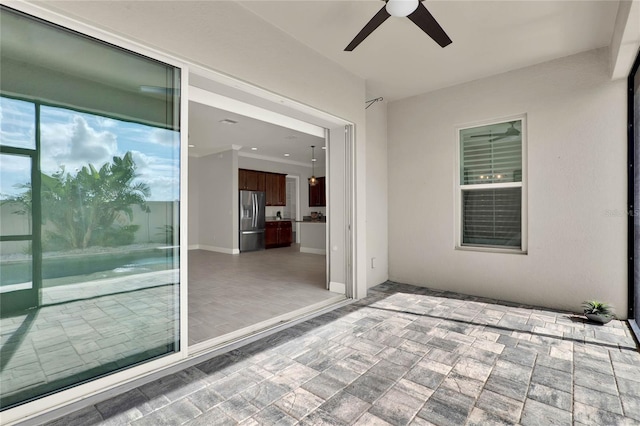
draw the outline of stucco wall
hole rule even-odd
[[[556,308],[577,309],[582,301],[589,298],[603,299],[615,305],[617,313],[624,317],[627,311],[626,249],[626,81],[609,81],[607,50],[600,49],[395,102],[389,105],[389,276],[395,281]],[[455,126],[526,112],[528,121],[528,255],[488,253],[455,250],[454,211],[456,152]]]
[[[388,210],[387,206],[388,190],[387,147],[387,101],[373,103],[366,111],[367,129],[367,266],[368,270],[367,279],[367,286],[371,287],[386,281],[388,277]],[[375,93],[371,93],[366,99],[372,99],[377,97]]]

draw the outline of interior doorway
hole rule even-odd
[[[310,205],[308,178],[314,173],[324,178],[331,169],[328,152],[329,132],[323,128],[280,114],[258,108],[258,114],[245,104],[239,111],[237,102],[200,87],[190,87],[189,120],[190,137],[189,176],[189,338],[190,352],[198,352],[251,334],[269,327],[345,300],[346,296],[346,282],[332,288],[329,284],[333,275],[335,283],[341,281],[349,274],[331,274],[329,258],[329,228],[326,205]],[[284,203],[265,207],[267,220],[292,221],[294,238],[291,243],[279,248],[240,253],[237,236],[239,217],[238,194],[247,172],[282,174]],[[302,235],[308,227],[321,229],[317,252],[302,250],[300,243],[307,240]],[[335,139],[336,182],[345,181],[345,157],[340,155],[340,138]],[[337,270],[348,262],[336,257],[333,261]],[[336,223],[348,223],[345,218],[337,217]],[[346,216],[343,203],[340,215]],[[311,146],[319,149],[312,155]]]

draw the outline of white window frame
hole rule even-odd
[[[528,189],[527,179],[528,170],[527,114],[521,114],[459,125],[455,127],[456,154],[455,163],[455,192],[454,196],[455,204],[455,242],[454,249],[459,250],[517,254],[527,254],[528,246]],[[460,134],[462,130],[489,125],[507,123],[511,121],[521,121],[522,125],[521,132],[522,154],[522,182],[462,185],[461,180],[461,145]],[[517,248],[481,246],[462,244],[463,222],[463,216],[462,212],[463,202],[462,195],[464,190],[469,190],[509,188],[521,187],[521,246]]]

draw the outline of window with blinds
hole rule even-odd
[[[510,121],[462,129],[459,130],[460,173],[459,182],[460,212],[460,246],[469,246],[503,248],[523,250],[523,118]]]

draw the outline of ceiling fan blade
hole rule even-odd
[[[419,27],[443,48],[452,43],[452,41],[435,19],[427,9],[422,2],[420,2],[417,9],[407,17]]]
[[[387,11],[384,5],[381,10],[374,16],[356,36],[351,42],[344,50],[347,51],[352,51],[367,37],[386,20],[391,16]]]

